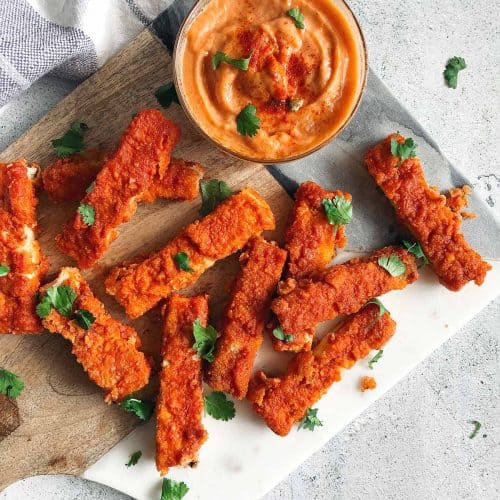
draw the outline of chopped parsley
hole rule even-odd
[[[170,82],[166,84],[159,87],[156,91],[155,96],[158,102],[163,108],[167,108],[174,102],[179,104],[179,101],[174,84]]]
[[[78,212],[80,215],[84,224],[88,226],[92,226],[94,224],[95,218],[95,211],[93,207],[91,205],[87,204],[81,204],[78,208]]]
[[[332,199],[326,198],[321,201],[328,221],[332,225],[342,225],[349,224],[352,220],[353,212],[352,203],[343,196],[337,195]]]
[[[251,104],[246,105],[236,117],[237,129],[238,133],[244,136],[254,137],[257,133],[260,128],[261,123],[259,118],[256,114],[257,110],[255,106]]]
[[[368,367],[369,369],[373,369],[373,364],[377,363],[383,355],[383,349],[380,349],[368,362]]]
[[[406,266],[404,262],[396,255],[393,254],[389,256],[383,256],[379,257],[378,261],[378,265],[379,265],[388,272],[391,276],[396,277],[400,276],[406,272]]]
[[[428,264],[430,264],[429,263],[428,259],[424,253],[420,244],[421,243],[415,242],[411,242],[403,239],[403,243],[406,249],[418,259],[421,259],[424,266]]]
[[[21,393],[24,388],[24,384],[21,379],[10,371],[4,369],[0,369],[0,393],[12,398],[17,398]]]
[[[300,29],[304,29],[305,28],[305,24],[304,23],[305,17],[298,8],[292,8],[286,12],[287,15],[292,18],[296,27]]]
[[[176,254],[175,254],[173,258],[175,262],[175,263],[180,270],[192,273],[195,271],[190,267],[189,262],[189,258],[186,252],[180,252]]]
[[[317,416],[318,409],[310,408],[306,410],[306,413],[302,420],[299,423],[298,430],[305,429],[312,431],[314,431],[316,426],[323,426],[322,422]]]
[[[95,181],[93,181],[88,187],[85,192],[88,194],[90,194],[94,191],[95,185]]]
[[[90,311],[86,310],[77,310],[74,315],[75,320],[79,326],[85,330],[89,330],[90,326],[94,323],[96,319],[95,317]]]
[[[129,460],[127,464],[124,464],[128,467],[133,466],[137,464],[142,455],[142,451],[138,450],[139,451],[136,451],[130,455]]]
[[[10,266],[6,265],[0,265],[0,277],[3,277],[8,275],[10,271]]]
[[[378,298],[373,298],[366,303],[369,304],[376,304],[379,308],[379,318],[383,316],[388,310]]]
[[[66,317],[70,317],[72,313],[73,305],[77,297],[76,293],[69,285],[60,285],[56,286],[53,286],[47,289],[45,297],[41,301],[46,307],[47,301],[53,307],[62,315]]]
[[[52,140],[52,144],[58,157],[66,157],[83,150],[84,149],[83,132],[88,130],[88,126],[82,121],[74,121],[71,125],[69,130],[60,138]]]
[[[212,58],[212,66],[214,70],[217,70],[221,63],[224,62],[237,68],[243,71],[247,71],[249,67],[251,56],[247,58],[232,58],[223,52],[219,51],[214,54]]]
[[[416,149],[417,145],[412,138],[407,138],[403,143],[399,143],[396,138],[392,137],[391,140],[391,152],[392,156],[400,158],[400,164],[404,161],[408,159],[416,156]]]
[[[187,485],[183,482],[177,482],[168,478],[164,478],[162,484],[162,489],[161,496],[160,500],[180,500],[188,493],[189,489]]]
[[[199,354],[201,358],[209,362],[213,362],[215,354],[215,345],[218,335],[218,331],[209,324],[206,328],[201,325],[200,319],[196,319],[193,323],[193,334],[195,341],[192,348]]]
[[[443,73],[446,82],[448,87],[455,89],[457,88],[458,78],[458,72],[466,68],[466,63],[464,58],[455,56],[449,59]]]
[[[154,402],[146,400],[141,400],[133,396],[128,396],[119,403],[119,407],[120,407],[128,412],[135,414],[141,421],[148,421],[151,417],[153,413],[154,409]]]
[[[302,99],[291,99],[288,103],[288,107],[290,111],[295,112],[299,110],[304,104],[304,100]]]
[[[208,181],[200,181],[200,192],[202,200],[202,204],[199,212],[200,216],[205,216],[212,211],[223,201],[232,195],[234,193],[225,182],[217,179],[212,179]]]
[[[475,420],[473,420],[469,422],[474,425],[474,429],[469,436],[469,439],[473,439],[478,433],[482,426],[482,425],[479,421]]]
[[[204,401],[205,411],[216,420],[220,420],[227,421],[232,419],[235,415],[235,407],[232,401],[227,399],[226,395],[220,391],[214,391],[208,396],[203,396]]]
[[[294,338],[294,336],[293,335],[284,333],[284,332],[281,326],[277,326],[272,332],[274,337],[279,340],[289,343],[293,342]]]

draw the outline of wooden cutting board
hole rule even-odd
[[[10,434],[0,437],[0,491],[15,480],[31,475],[58,473],[79,474],[132,430],[138,420],[115,406],[108,406],[103,401],[102,391],[89,380],[70,352],[70,344],[59,336],[47,333],[40,335],[0,335],[0,367],[10,370],[22,378],[26,386],[18,401],[20,424]],[[74,119],[81,119],[91,127],[84,137],[88,147],[113,147],[136,112],[147,107],[159,107],[154,96],[155,89],[172,79],[171,58],[163,45],[148,31],[144,31],[125,49],[62,101],[30,130],[0,155],[0,161],[9,161],[23,157],[45,166],[55,159],[51,143],[52,139],[62,136]],[[125,259],[160,248],[181,228],[197,218],[199,199],[191,203],[160,201],[150,205],[141,205],[131,221],[121,227],[119,237],[98,264],[91,270],[84,273],[94,291],[114,317],[129,323],[120,306],[103,289],[103,279],[110,268]],[[277,219],[277,231],[266,236],[279,239],[292,202],[281,186],[262,165],[239,161],[220,152],[200,136],[188,122],[179,106],[173,105],[164,113],[182,127],[182,141],[174,152],[176,156],[199,162],[206,167],[206,178],[222,178],[234,189],[251,186],[258,190],[270,204]],[[51,264],[48,279],[58,272],[61,266],[75,264],[56,249],[54,238],[64,223],[75,212],[76,204],[53,204],[41,193],[38,211],[41,245]],[[237,269],[235,256],[220,262],[205,274],[190,292],[207,292],[211,295],[212,322],[216,322],[226,295],[227,286]],[[153,311],[132,323],[140,333],[145,351],[154,355],[158,352],[160,328],[158,311]],[[0,403],[0,421],[16,418]],[[146,392],[154,394],[154,380]]]

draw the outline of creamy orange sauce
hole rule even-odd
[[[355,108],[363,85],[364,60],[355,29],[340,9],[330,0],[211,0],[187,28],[185,45],[180,66],[180,82],[182,94],[193,117],[206,134],[224,147],[248,158],[266,160],[291,158],[312,150],[329,138],[344,125]],[[247,104],[255,105],[261,124],[255,137],[241,136],[237,131],[236,117]],[[233,58],[251,58],[246,72],[223,62],[215,71],[211,59],[218,50]],[[297,7],[304,16],[305,29],[299,29],[286,11]],[[293,104],[300,104],[299,110],[292,111]]]

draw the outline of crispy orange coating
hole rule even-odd
[[[366,376],[365,376],[361,378],[360,387],[361,391],[364,392],[368,390],[373,390],[378,386],[374,377]]]
[[[395,246],[389,246],[378,250],[366,258],[357,258],[340,265],[334,265],[312,279],[305,279],[297,281],[290,279],[284,282],[280,287],[281,296],[273,301],[272,310],[276,314],[284,332],[300,339],[313,329],[320,322],[333,319],[342,314],[351,314],[357,312],[368,300],[393,290],[402,289],[416,280],[418,276],[415,258],[403,248]],[[405,272],[399,276],[394,277],[378,264],[378,258],[390,255],[398,257],[405,265]]]
[[[400,164],[399,158],[392,156],[390,143],[393,136],[400,142],[405,141],[401,135],[393,134],[367,152],[365,159],[368,170],[392,204],[400,221],[407,227],[420,244],[440,282],[452,291],[458,291],[468,282],[472,280],[479,286],[483,283],[486,273],[491,267],[468,244],[460,231],[462,218],[448,206],[446,198],[427,184],[420,160],[416,157],[407,159]]]
[[[84,197],[81,203],[92,207],[96,215],[93,225],[86,225],[79,212],[65,225],[62,232],[55,238],[60,249],[75,259],[81,268],[89,268],[99,259],[118,235],[117,230],[118,226],[132,217],[141,198],[150,187],[157,172],[163,173],[169,164],[171,150],[181,137],[178,127],[164,117],[159,110],[147,109],[137,114],[128,127],[121,139],[119,146],[97,176],[94,189]]]
[[[287,435],[294,424],[303,418],[307,410],[322,397],[333,383],[341,380],[341,369],[349,369],[360,359],[368,355],[372,349],[380,349],[394,335],[396,324],[387,312],[379,318],[379,307],[374,304],[369,304],[356,314],[350,317],[337,331],[327,334],[311,351],[298,353],[288,365],[286,373],[281,378],[269,378],[262,372],[257,372],[251,382],[247,397],[253,404],[254,409],[266,422],[269,427],[277,434],[283,436]]]
[[[265,241],[262,237],[251,238],[244,252],[240,257],[241,269],[233,285],[231,296],[222,319],[221,335],[217,342],[215,360],[208,366],[206,380],[213,389],[225,392],[239,399],[243,399],[246,394],[255,358],[263,340],[263,331],[272,298],[282,273],[287,254],[274,243]]]
[[[208,297],[204,295],[191,298],[182,297],[174,294],[167,299],[167,303],[162,307],[163,325],[162,369],[160,375],[160,389],[156,404],[157,427],[156,432],[156,465],[161,475],[166,474],[169,468],[176,465],[185,466],[196,463],[199,449],[209,436],[201,423],[204,410],[202,391],[201,359],[192,348],[194,342],[193,331],[193,324],[196,319],[200,320],[202,326],[206,326],[208,321]]]
[[[143,261],[124,266],[114,267],[106,281],[106,290],[124,306],[129,317],[137,318],[153,307],[158,302],[172,293],[193,284],[205,270],[212,266],[217,260],[225,258],[243,247],[252,236],[259,235],[262,231],[274,229],[275,225],[274,217],[268,204],[257,192],[249,187],[236,194],[232,195],[205,217],[189,225],[164,248]],[[187,253],[191,271],[183,271],[175,264],[174,257],[181,252]]]
[[[51,332],[60,334],[72,343],[72,352],[88,374],[89,378],[106,391],[105,402],[119,401],[128,395],[140,389],[148,383],[151,372],[151,367],[144,354],[138,350],[141,345],[140,338],[132,327],[123,324],[112,318],[105,310],[103,305],[93,294],[89,286],[76,268],[62,268],[56,280],[46,285],[39,291],[43,294],[50,286],[69,285],[77,294],[73,310],[87,310],[96,318],[88,330],[81,328],[74,319],[61,315],[56,309],[52,308],[49,314],[42,321],[45,328]]]
[[[0,163],[0,265],[9,267],[8,273],[0,278],[0,333],[39,333],[43,331],[41,323],[35,312],[36,296],[41,281],[48,268],[48,262],[43,256],[38,242],[35,237],[37,226],[35,210],[37,203],[33,181],[38,171],[38,166],[28,166],[24,159],[11,163]]]

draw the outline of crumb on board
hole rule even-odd
[[[365,376],[361,378],[361,382],[360,387],[362,392],[364,392],[368,390],[374,390],[377,386],[377,384],[375,378],[370,376]]]

